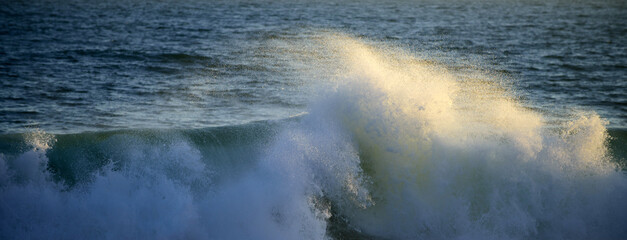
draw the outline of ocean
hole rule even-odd
[[[0,239],[627,239],[627,5],[624,1],[402,0],[380,1],[315,1],[107,0],[37,0],[4,2],[0,7]]]

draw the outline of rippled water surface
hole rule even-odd
[[[0,132],[25,132],[27,128],[36,127],[54,132],[78,132],[90,130],[133,128],[191,128],[237,124],[257,120],[283,118],[303,111],[310,91],[306,90],[318,80],[311,77],[303,77],[297,65],[290,65],[272,43],[278,40],[295,40],[308,38],[321,31],[341,31],[372,41],[400,46],[428,59],[445,63],[449,68],[462,72],[468,68],[476,68],[500,74],[511,83],[517,97],[530,108],[545,113],[547,121],[556,121],[576,110],[593,110],[611,122],[610,127],[627,127],[627,9],[624,1],[587,1],[572,3],[549,1],[389,1],[319,1],[315,2],[259,1],[43,1],[7,1],[0,8]]]

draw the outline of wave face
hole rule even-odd
[[[627,179],[616,158],[609,152],[606,122],[594,113],[582,113],[558,129],[547,127],[541,115],[521,107],[492,75],[476,72],[465,78],[437,63],[427,62],[396,48],[376,46],[341,34],[326,33],[304,43],[287,43],[282,47],[301,49],[292,53],[300,63],[312,66],[311,77],[323,79],[319,92],[309,105],[308,114],[282,121],[253,123],[248,125],[192,130],[145,130],[53,135],[38,130],[27,134],[2,136],[0,163],[0,239],[43,238],[47,237],[113,239],[121,238],[192,239],[319,239],[334,238],[433,239],[617,239],[627,237]]]

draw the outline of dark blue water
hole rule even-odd
[[[241,1],[35,0],[0,3],[0,239],[524,239],[627,239],[627,6],[626,1],[313,1]]]
[[[517,96],[529,107],[547,114],[548,121],[562,118],[577,109],[592,110],[609,120],[611,127],[627,127],[627,69],[627,22],[625,2],[620,1],[563,3],[559,2],[469,2],[465,1],[319,2],[299,2],[187,1],[26,1],[7,2],[0,7],[0,104],[0,132],[25,132],[27,128],[37,127],[52,132],[76,132],[115,129],[142,128],[191,128],[228,125],[258,120],[283,118],[303,111],[309,93],[301,87],[313,85],[312,81],[301,77],[298,69],[286,65],[280,52],[270,50],[267,42],[278,39],[306,39],[322,29],[341,31],[371,40],[400,45],[430,59],[445,62],[451,68],[478,68],[503,74],[511,81]]]

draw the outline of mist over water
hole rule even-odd
[[[360,39],[345,33],[323,30],[304,40],[277,39],[269,44],[288,61],[286,66],[305,65],[299,74],[304,78],[319,78],[303,115],[276,121],[262,121],[244,125],[182,130],[135,130],[54,135],[39,131],[14,135],[2,135],[0,167],[0,239],[43,238],[47,237],[112,239],[123,238],[254,239],[344,239],[348,238],[417,239],[620,239],[627,235],[627,180],[619,159],[610,153],[607,121],[594,112],[581,112],[558,126],[546,122],[544,114],[525,107],[496,75],[480,69],[462,77],[443,63],[424,59],[403,48]]]

